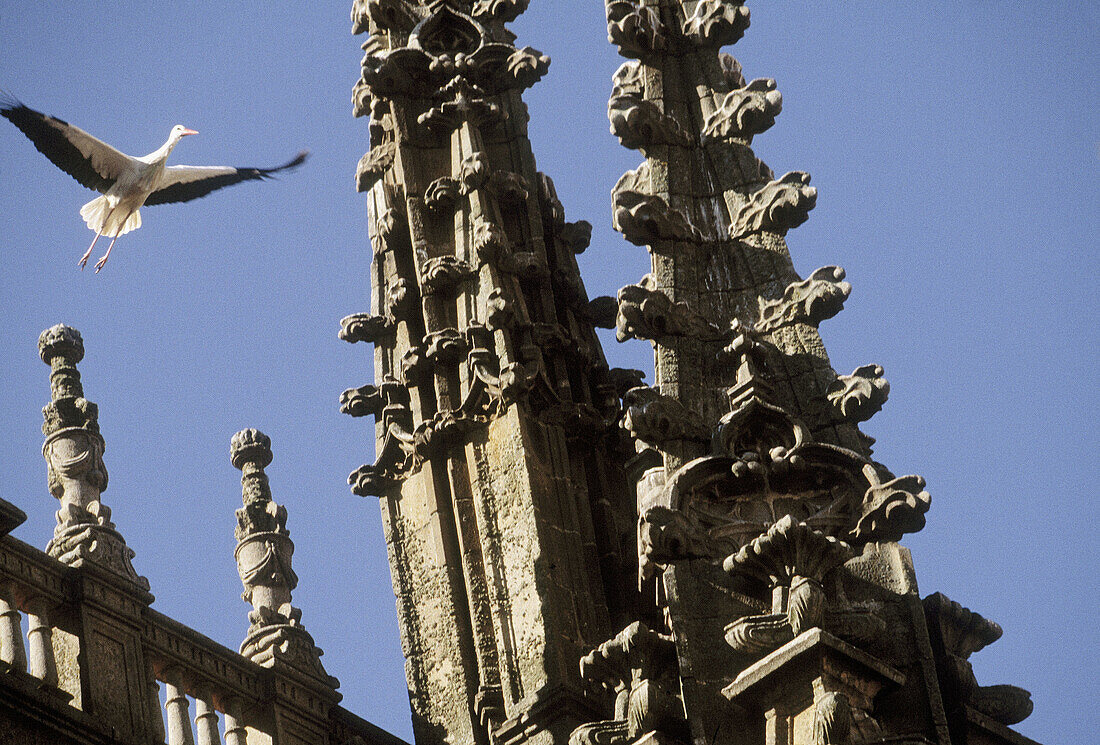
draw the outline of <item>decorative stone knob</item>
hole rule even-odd
[[[39,355],[45,364],[51,364],[52,359],[59,356],[74,364],[80,362],[84,355],[84,348],[81,334],[73,328],[60,323],[40,333],[38,341]]]
[[[249,428],[237,432],[231,439],[230,453],[232,465],[239,470],[244,470],[246,464],[252,464],[259,469],[263,469],[271,463],[273,457],[271,449],[271,442],[269,437],[257,429]]]

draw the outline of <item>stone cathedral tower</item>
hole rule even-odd
[[[698,745],[1029,742],[1006,727],[1031,713],[1030,696],[1020,687],[977,685],[966,657],[1000,635],[999,627],[939,594],[920,600],[909,554],[897,541],[922,527],[931,500],[919,475],[895,475],[877,461],[857,425],[881,409],[890,388],[876,364],[839,376],[831,367],[816,326],[839,312],[851,289],[839,267],[825,266],[803,280],[794,271],[784,236],[806,220],[817,196],[805,172],[776,176],[753,151],[753,139],[773,126],[783,101],[772,79],[745,80],[736,59],[720,50],[746,33],[750,10],[734,0],[606,0],[608,37],[626,60],[615,75],[608,110],[612,133],[644,158],[612,191],[612,224],[629,242],[648,248],[653,271],[612,298],[588,299],[573,256],[586,248],[590,225],[567,222],[550,177],[536,170],[520,93],[544,75],[550,60],[506,30],[528,0],[356,0],[352,15],[355,32],[367,34],[354,113],[369,117],[370,148],[357,169],[358,188],[369,195],[373,290],[370,312],[344,318],[341,338],[375,344],[375,382],[343,393],[345,413],[376,418],[377,460],[349,476],[353,493],[381,498],[418,743],[694,743]],[[636,371],[608,369],[593,328],[615,328],[619,340],[645,339],[654,345],[656,380],[646,387]]]

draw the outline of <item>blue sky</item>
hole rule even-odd
[[[411,733],[393,601],[377,504],[350,495],[345,475],[372,457],[373,426],[338,413],[340,391],[372,381],[370,349],[338,341],[339,318],[369,309],[366,200],[353,187],[354,166],[367,147],[367,122],[349,114],[362,40],[350,36],[349,3],[69,3],[0,1],[0,85],[35,108],[68,120],[136,156],[154,150],[177,122],[200,131],[176,148],[170,163],[275,166],[305,147],[314,152],[306,167],[273,183],[246,184],[188,204],[143,209],[143,228],[120,239],[103,273],[79,272],[75,264],[92,237],[77,212],[93,195],[47,162],[15,128],[0,120],[0,220],[5,242],[0,280],[0,458],[3,493],[30,515],[15,535],[42,548],[51,536],[55,503],[46,488],[38,411],[49,398],[48,371],[34,348],[40,330],[62,321],[82,331],[88,353],[81,367],[87,396],[99,404],[111,485],[103,496],[157,597],[155,607],[235,649],[248,627],[232,553],[239,475],[228,462],[230,435],[248,425],[270,434],[276,458],[268,470],[277,501],[287,506],[300,584],[294,598],[353,711],[399,735]],[[787,240],[801,275],[829,263],[844,266],[855,289],[844,312],[821,327],[835,367],[841,374],[876,361],[891,382],[891,400],[863,429],[878,439],[875,455],[897,473],[922,473],[934,500],[925,530],[903,541],[912,550],[922,595],[939,590],[1005,627],[1003,640],[972,657],[980,684],[1011,683],[1031,690],[1037,708],[1017,730],[1044,743],[1085,741],[1097,728],[1096,530],[1091,502],[1096,490],[1097,280],[1100,10],[1085,2],[974,3],[752,3],[752,28],[731,51],[748,76],[777,78],[785,107],[774,128],[756,139],[755,151],[778,172],[808,170],[819,193],[817,209]],[[605,113],[611,75],[621,61],[607,43],[600,1],[536,0],[512,30],[554,60],[549,75],[526,96],[538,166],[553,177],[570,219],[587,219],[596,229],[581,263],[590,296],[610,294],[648,271],[647,255],[609,229],[609,191],[620,174],[642,160],[609,135]],[[603,339],[614,365],[652,369],[648,345]]]

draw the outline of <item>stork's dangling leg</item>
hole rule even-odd
[[[79,261],[79,266],[82,271],[85,267],[95,244],[102,233],[111,215],[114,211],[113,207],[104,219],[102,225],[95,235],[91,244]]]
[[[119,231],[116,231],[115,235],[112,239],[106,252],[97,262],[95,265],[95,273],[98,273],[103,267],[107,261],[113,247],[119,236]]]

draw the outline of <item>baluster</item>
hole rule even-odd
[[[225,745],[247,745],[247,730],[243,723],[240,701],[234,697],[225,702]]]
[[[214,707],[208,690],[204,690],[196,695],[196,713],[195,720],[197,745],[220,745],[220,737],[218,727],[218,712]]]
[[[189,703],[183,688],[182,677],[179,670],[174,668],[166,671],[166,695],[165,708],[167,716],[168,745],[195,745],[188,711]]]
[[[10,584],[0,585],[0,660],[9,665],[11,669],[26,672],[27,662],[21,626],[21,615],[15,602],[13,590]]]
[[[28,606],[29,673],[40,680],[43,685],[56,688],[58,683],[58,674],[52,639],[52,627],[49,621],[46,602],[41,596],[30,599]]]
[[[164,743],[165,739],[165,733],[164,714],[161,709],[160,702],[160,684],[156,678],[154,670],[150,664],[148,668],[149,694],[148,704],[150,708],[150,722],[153,742]]]

